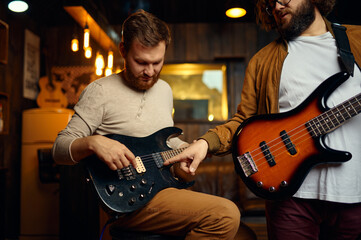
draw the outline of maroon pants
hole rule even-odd
[[[266,201],[266,211],[268,234],[269,240],[319,240],[356,240],[361,239],[361,203],[353,204],[346,204],[330,202],[325,201],[308,199],[291,198],[283,201]]]

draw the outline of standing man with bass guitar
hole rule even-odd
[[[224,124],[210,130],[196,142],[191,144],[185,151],[168,160],[165,164],[183,161],[189,165],[184,170],[193,174],[207,153],[220,154],[228,153],[234,150],[232,146],[238,134],[242,135],[242,127],[246,130],[248,119],[268,114],[288,113],[299,106],[326,79],[342,71],[347,72],[345,82],[338,82],[336,87],[325,88],[323,94],[330,109],[361,92],[361,26],[346,25],[346,38],[344,28],[337,25],[333,25],[325,18],[335,5],[335,0],[256,0],[257,20],[266,30],[277,29],[281,37],[260,50],[250,61],[247,68],[240,103],[234,116]],[[323,164],[312,167],[294,195],[280,199],[266,201],[266,211],[269,239],[301,240],[322,239],[353,239],[361,238],[361,115],[356,115],[335,130],[324,135],[322,140],[327,146],[314,144],[309,148],[303,148],[301,143],[295,143],[297,140],[291,136],[288,150],[291,160],[302,155],[307,155],[311,148],[318,147],[329,153],[328,157],[338,154],[338,150],[352,153],[352,158],[346,153],[347,159],[341,159],[339,163]],[[264,151],[260,156],[269,158],[264,163],[269,169],[276,168],[281,164],[272,148],[266,155]],[[259,173],[262,166],[256,161],[244,170],[250,178]],[[267,137],[262,135],[272,130],[272,125],[263,125],[265,129],[254,129],[261,133],[252,135],[249,139]],[[270,141],[261,141],[257,147],[267,149]],[[316,155],[320,162],[329,162],[320,150],[321,155]],[[360,100],[355,108],[345,108],[354,112],[360,113]],[[316,128],[325,123],[331,122],[326,118],[312,126]],[[255,155],[251,153],[242,160],[252,162]],[[306,132],[309,142],[315,136]],[[280,183],[281,187],[287,188],[287,181]],[[277,189],[269,187],[270,196]],[[280,128],[276,134],[286,136]],[[291,114],[288,122],[296,120]],[[289,169],[280,169],[279,174]],[[258,182],[258,187],[262,187],[263,182]],[[336,118],[344,113],[338,112]],[[353,55],[348,51],[348,44]],[[297,114],[303,114],[301,109]],[[327,81],[330,85],[335,82]]]
[[[66,128],[60,132],[53,147],[53,155],[56,163],[69,165],[76,164],[83,159],[94,154],[112,170],[119,170],[124,169],[130,165],[137,167],[134,153],[123,143],[103,136],[109,134],[117,134],[139,138],[148,136],[162,129],[173,126],[172,112],[173,104],[172,91],[168,84],[162,80],[158,79],[163,65],[166,49],[171,40],[168,26],[162,21],[150,13],[141,10],[127,17],[123,24],[122,39],[120,46],[120,51],[125,61],[125,67],[123,71],[97,80],[87,86],[74,108],[75,113]],[[234,239],[240,223],[240,214],[237,206],[228,199],[183,189],[179,189],[170,187],[160,191],[144,206],[132,212],[121,214],[113,225],[123,229],[135,231],[144,231],[173,236],[186,236],[186,239]],[[174,149],[188,146],[188,144],[175,137],[167,140],[167,145]],[[155,186],[157,180],[162,182],[162,179],[155,179]]]

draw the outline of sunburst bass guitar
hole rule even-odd
[[[139,138],[115,134],[110,134],[105,136],[122,143],[136,156],[136,169],[132,165],[115,171],[110,170],[106,164],[93,155],[84,160],[90,179],[101,201],[103,207],[111,214],[127,213],[132,212],[142,207],[146,204],[160,191],[166,188],[172,187],[177,188],[187,188],[193,185],[194,181],[188,182],[184,182],[177,179],[173,176],[170,170],[170,166],[164,166],[163,163],[168,159],[182,152],[185,148],[172,150],[167,146],[166,140],[171,137],[177,136],[183,133],[181,129],[174,127],[166,127],[146,137]]]
[[[292,196],[298,189],[311,169],[318,164],[327,163],[341,163],[350,160],[352,156],[349,152],[331,149],[324,143],[324,136],[342,125],[347,120],[355,116],[361,112],[361,93],[332,108],[328,108],[326,102],[333,91],[349,77],[348,73],[340,72],[328,78],[301,104],[290,112],[254,116],[244,121],[238,129],[233,139],[232,154],[236,171],[248,188],[256,195],[265,199],[283,199]]]

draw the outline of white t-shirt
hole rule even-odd
[[[279,94],[279,104],[280,112],[286,112],[296,107],[300,104],[325,80],[329,77],[341,71],[337,50],[336,42],[330,32],[317,36],[301,36],[289,42],[288,50],[289,52],[285,60],[282,71]],[[308,174],[300,188],[294,196],[302,198],[326,200],[335,202],[352,203],[361,202],[361,114],[350,119],[340,127],[327,135],[325,141],[328,146],[333,149],[347,151],[352,154],[352,159],[344,163],[331,164],[324,164],[314,167]],[[361,92],[361,76],[360,69],[355,65],[354,76],[350,78],[336,89],[330,96],[327,101],[327,105],[331,108],[353,97]]]

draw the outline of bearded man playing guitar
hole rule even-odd
[[[361,112],[360,96],[348,101],[350,97],[361,93],[361,75],[359,67],[361,63],[361,26],[345,25],[347,37],[340,40],[336,35],[341,31],[345,32],[343,26],[333,25],[325,18],[335,5],[335,0],[257,0],[257,21],[267,30],[277,29],[281,37],[262,49],[251,59],[247,68],[240,103],[234,116],[224,124],[210,130],[196,142],[191,144],[185,151],[168,160],[165,164],[182,161],[188,163],[185,171],[194,174],[198,166],[208,153],[217,154],[236,152],[235,162],[237,171],[245,181],[254,182],[249,184],[251,190],[266,198],[266,213],[269,239],[299,240],[322,239],[356,239],[361,237],[361,116],[356,114]],[[310,114],[310,105],[315,109],[333,109],[320,119]],[[255,139],[259,138],[254,152],[244,146]],[[275,179],[284,174],[285,179],[268,185],[266,181]],[[286,156],[291,163],[289,168],[280,161],[280,155],[286,160]],[[287,197],[282,193],[283,189],[290,189],[291,196]],[[297,123],[299,118],[306,118],[304,124]],[[273,132],[277,133],[275,137],[270,138],[267,134]],[[270,174],[266,171],[274,172],[273,177],[262,178]],[[302,180],[294,179],[288,176],[294,174]],[[259,124],[257,128],[248,128],[247,122],[252,126]],[[248,141],[238,140],[245,134]],[[294,189],[288,187],[294,183],[298,184]],[[294,129],[287,128],[295,121]],[[313,101],[321,95],[321,101]],[[278,142],[278,148],[274,148],[274,142]],[[348,45],[353,55],[346,50]],[[302,155],[306,160],[299,162]],[[346,104],[338,105],[346,100]],[[302,132],[302,136],[295,133]]]
[[[119,182],[125,183],[134,181],[131,177],[142,175],[139,183],[132,183],[130,187],[123,191],[118,190],[124,186],[108,185],[105,190],[107,195],[115,197],[114,204],[127,210],[120,214],[113,225],[126,230],[151,232],[171,236],[185,236],[185,239],[234,239],[240,223],[240,214],[237,206],[228,199],[184,189],[171,187],[161,190],[144,206],[132,211],[128,209],[145,200],[163,179],[161,175],[143,179],[144,175],[131,172],[139,165],[134,154],[126,143],[109,138],[104,135],[111,134],[120,134],[131,143],[173,126],[172,112],[173,104],[172,92],[170,86],[164,81],[158,78],[164,62],[165,52],[170,40],[170,31],[165,23],[153,15],[144,11],[138,11],[127,18],[123,24],[120,52],[124,58],[125,68],[122,72],[99,79],[88,85],[81,95],[79,101],[74,108],[75,113],[66,128],[60,132],[53,147],[54,160],[59,164],[75,164],[81,161],[91,160],[86,157],[94,155],[97,157],[97,167],[101,162],[110,172],[102,175],[106,178],[120,171]],[[172,137],[163,145],[176,149],[189,145],[179,139]],[[140,149],[155,145],[158,140],[156,136],[154,140],[133,145],[136,149]],[[127,192],[134,192],[145,186],[147,191],[129,199],[123,200]],[[145,168],[151,167],[148,162],[153,154],[152,150],[143,161]],[[93,174],[102,169],[95,168]],[[166,168],[161,171],[166,173]]]

